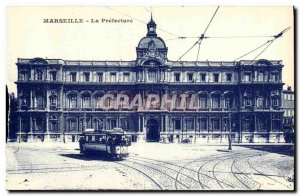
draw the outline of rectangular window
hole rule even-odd
[[[275,130],[280,130],[281,126],[281,124],[280,120],[276,119],[274,120],[272,120],[272,129]]]
[[[188,119],[187,122],[187,130],[194,130],[194,119]]]
[[[156,82],[157,81],[156,78],[156,72],[154,71],[149,71],[148,74],[148,81],[151,82]]]
[[[200,121],[200,130],[207,130],[207,119],[205,118],[201,118]]]
[[[264,82],[264,72],[259,72],[258,75],[258,81],[262,82],[263,80]]]
[[[180,82],[180,73],[175,73],[175,82]]]
[[[41,96],[37,96],[36,99],[36,107],[38,108],[42,108],[43,106],[43,97]]]
[[[251,103],[251,97],[246,97],[244,98],[245,100],[245,106],[251,106],[252,104],[251,105],[252,101]]]
[[[33,121],[35,121],[34,125],[36,126],[34,127],[36,131],[42,131],[42,119],[38,118],[37,118]]]
[[[271,81],[276,82],[278,81],[278,74],[276,73],[272,73],[271,76]]]
[[[251,73],[244,73],[244,81],[246,82],[250,82],[251,80]]]
[[[272,99],[272,105],[274,106],[278,106],[278,97],[277,99],[276,97]]]
[[[116,122],[117,121],[113,119],[112,121],[111,119],[111,129],[112,129],[117,127]]]
[[[175,119],[175,123],[174,121],[175,125],[175,130],[181,130],[181,119]]]
[[[205,73],[201,73],[200,76],[200,81],[202,82],[206,82],[206,74]]]
[[[74,131],[77,130],[77,121],[73,119],[73,120],[70,121],[70,130]]]
[[[213,130],[219,130],[220,128],[220,119],[219,118],[215,118],[212,120],[213,126]]]
[[[51,97],[50,100],[50,106],[55,107],[57,103],[57,97]]]
[[[188,80],[189,82],[193,82],[193,73],[188,73]]]
[[[244,124],[244,129],[247,131],[251,130],[250,129],[250,120],[249,119],[245,119]]]
[[[123,81],[125,82],[129,82],[129,73],[124,73],[123,76],[124,76]]]
[[[97,73],[98,82],[103,82],[103,73]]]
[[[264,97],[258,97],[257,100],[257,107],[263,108],[264,106]]]
[[[111,76],[110,81],[112,82],[116,82],[116,73],[110,73],[110,78]]]
[[[74,72],[72,73],[70,73],[71,78],[71,82],[76,82],[76,81],[77,76],[76,78],[77,74]]]
[[[265,119],[261,117],[261,118],[258,119],[258,128],[259,130],[263,130],[266,129],[266,123]]]
[[[19,80],[27,81],[28,79],[28,72],[27,71],[23,71],[19,73]]]
[[[226,80],[227,82],[231,82],[232,80],[232,74],[231,73],[227,73],[226,76]]]
[[[57,121],[53,120],[51,120],[50,123],[50,131],[57,131]]]
[[[214,75],[213,73],[214,81],[215,82],[219,82],[219,74],[215,73]]]
[[[51,73],[50,71],[50,80],[52,81],[56,81],[57,79],[56,75],[57,77],[57,72],[56,71],[52,71]]]
[[[86,72],[85,74],[84,72],[84,81],[86,82],[90,82],[90,73]]]

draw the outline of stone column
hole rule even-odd
[[[17,139],[19,142],[20,144],[21,140],[22,126],[22,120],[20,116],[18,117],[19,123],[19,134],[17,135]]]
[[[29,119],[30,117],[30,131],[28,135],[28,141],[31,142],[33,141],[33,125],[32,116],[30,115]]]
[[[32,90],[30,90],[29,99],[29,103],[30,101],[29,106],[31,109],[33,107],[33,103]],[[21,104],[20,103],[20,105],[21,105]]]
[[[66,97],[64,96],[63,87],[62,87],[60,91],[60,106],[63,111],[64,109],[65,106],[66,108]]]
[[[169,124],[169,117],[167,114],[165,117],[164,130],[165,132],[169,132],[169,130],[167,124]]]
[[[46,116],[46,133],[45,131],[46,134],[44,134],[44,137],[46,140],[45,141],[49,142],[50,141],[49,126],[49,113],[47,113]],[[46,138],[45,136],[46,135]]]
[[[46,96],[45,100],[46,100],[45,106],[46,108],[44,109],[49,110],[50,110],[50,105],[49,96],[50,96],[49,92],[49,88],[47,88],[45,89],[46,93],[45,92]]]
[[[141,119],[142,121],[140,114],[138,117],[138,128],[137,132],[140,132],[141,128]]]

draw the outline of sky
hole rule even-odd
[[[190,48],[198,39],[193,38],[187,39],[177,39],[177,37],[199,37],[204,31],[212,17],[217,7],[186,7],[179,7],[8,7],[6,14],[7,51],[6,56],[6,80],[10,92],[16,92],[17,68],[15,64],[18,58],[32,58],[37,57],[70,60],[136,60],[136,47],[140,39],[146,35],[146,24],[150,19],[151,10],[158,29],[156,34],[164,39],[168,48],[168,60],[176,60]],[[280,60],[284,63],[283,74],[283,82],[294,89],[294,44],[293,7],[231,7],[221,6],[215,16],[205,34],[209,37],[240,36],[272,36],[277,34],[287,27],[292,28],[271,44],[269,48],[260,55],[258,59]],[[273,38],[271,37],[253,37],[249,38],[211,38],[203,40],[198,61],[232,61]],[[68,24],[53,24],[43,23],[43,19],[55,19],[57,18],[81,18],[85,20],[98,19],[133,19],[133,23],[98,23]],[[197,57],[197,47],[195,47],[181,59],[195,61]],[[263,48],[243,58],[245,60],[252,60],[261,52]]]

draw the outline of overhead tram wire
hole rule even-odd
[[[287,32],[287,31],[291,29],[291,27],[288,27],[286,28],[276,35],[270,37],[273,37],[273,39],[269,40],[263,44],[252,50],[241,56],[234,60],[235,61],[236,61],[244,57],[261,48],[266,45],[268,45],[253,59],[255,60],[271,45],[274,41],[283,36],[283,34]]]
[[[220,6],[218,6],[212,17],[205,30],[203,33],[193,45],[181,56],[179,58],[177,61],[174,62],[176,62],[182,59],[190,50],[194,48],[195,45],[199,44],[198,53],[199,53],[200,47],[200,43],[201,44],[203,39],[205,38],[205,34],[210,25],[218,10]],[[197,54],[197,59],[198,57],[199,54]],[[184,38],[186,37],[182,37],[180,38]]]
[[[132,18],[132,19],[147,25],[147,22],[145,22],[139,19],[129,15],[118,10],[111,8],[113,7],[105,6],[106,8],[111,9],[111,10],[120,14],[126,16],[130,18]],[[157,29],[170,35],[174,37],[178,38],[179,36],[165,30],[158,27],[155,29]]]
[[[238,39],[253,38],[257,39],[258,38],[271,38],[275,36],[205,36],[202,38],[207,39]],[[186,39],[198,39],[202,37],[197,36],[199,37],[187,36],[188,37],[184,36],[179,36],[181,37],[167,39],[163,41],[183,40]]]

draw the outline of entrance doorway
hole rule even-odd
[[[156,120],[152,119],[150,119],[149,121],[148,119],[147,126],[147,133],[146,138],[147,142],[158,142],[159,140],[160,134],[159,136],[158,124]]]

